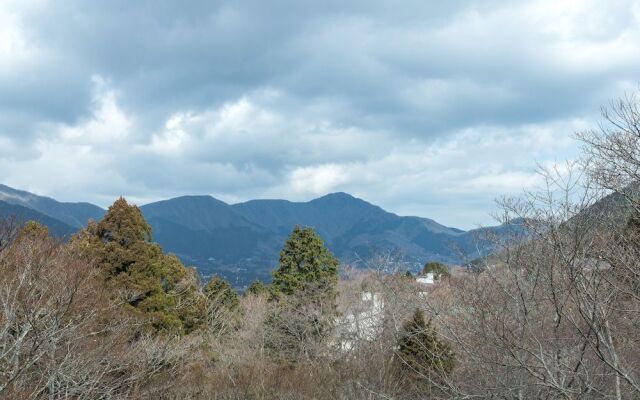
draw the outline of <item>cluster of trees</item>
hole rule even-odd
[[[2,309],[0,324],[0,398],[134,398],[145,397],[170,398],[222,396],[232,398],[245,397],[238,390],[250,390],[252,396],[276,396],[278,391],[307,393],[310,397],[336,397],[344,380],[356,384],[355,376],[340,378],[334,368],[357,371],[347,365],[364,359],[343,357],[340,347],[340,316],[347,309],[338,305],[338,262],[311,228],[296,227],[283,246],[271,285],[255,282],[242,297],[226,282],[216,277],[203,284],[194,270],[187,268],[173,255],[164,253],[152,239],[150,228],[137,207],[120,198],[109,209],[101,222],[93,222],[66,242],[50,237],[46,228],[32,221],[22,226],[12,221],[4,221],[0,226],[0,302]],[[403,377],[416,384],[428,370],[431,376],[450,373],[453,366],[453,353],[424,319],[421,311],[416,312],[384,335],[385,358],[391,354],[393,360],[388,367],[387,385]],[[325,393],[313,383],[318,377],[334,380],[331,391]],[[256,386],[254,374],[270,373],[273,381]],[[359,349],[379,352],[368,338]],[[348,284],[342,283],[343,293],[349,292]]]
[[[10,220],[0,223],[0,398],[62,398],[87,399],[154,398],[178,399],[302,398],[325,399],[504,398],[623,399],[640,397],[640,194],[640,103],[632,96],[611,105],[599,130],[578,135],[586,147],[582,160],[541,173],[547,189],[501,202],[506,230],[514,220],[514,240],[496,240],[496,254],[476,262],[475,269],[450,275],[445,265],[429,262],[421,272],[446,277],[427,289],[400,273],[391,275],[343,268],[338,278],[338,262],[311,228],[296,227],[284,244],[271,284],[254,282],[242,296],[217,276],[201,283],[198,274],[152,242],[151,230],[138,209],[119,198],[100,222],[90,224],[66,243],[51,237],[43,226],[33,223],[20,225]],[[381,260],[382,270],[389,271],[389,260]]]
[[[437,280],[443,277],[450,277],[450,273],[448,267],[444,264],[437,262],[427,262],[423,267],[422,274],[433,274],[434,279]]]
[[[2,221],[0,233],[0,302],[2,309],[0,325],[0,396],[4,398],[48,397],[53,398],[99,398],[135,396],[150,391],[160,391],[162,387],[144,387],[155,382],[153,376],[170,374],[186,355],[184,346],[192,345],[194,340],[220,342],[243,327],[243,309],[237,292],[226,282],[214,276],[203,285],[194,269],[186,268],[173,254],[165,254],[157,244],[152,242],[151,229],[137,207],[120,198],[110,206],[104,218],[97,223],[90,221],[88,226],[65,243],[50,236],[44,226],[31,221],[22,226],[13,221]],[[279,265],[269,286],[256,282],[247,290],[250,296],[263,298],[272,305],[261,328],[268,333],[266,343],[273,356],[293,360],[301,356],[312,357],[315,344],[326,341],[336,314],[337,261],[312,229],[296,227],[282,249]]]

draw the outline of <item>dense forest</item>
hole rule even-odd
[[[640,177],[640,102],[629,96],[605,110],[600,129],[579,134],[584,151],[581,159],[542,172],[545,184],[540,190],[500,202],[501,223],[518,222],[511,237],[495,238],[495,253],[474,262],[473,268],[451,269],[429,262],[423,272],[435,275],[435,283],[423,286],[402,270],[392,274],[393,260],[382,256],[371,260],[367,271],[340,264],[311,227],[295,227],[283,244],[270,285],[255,281],[242,295],[217,276],[203,283],[197,272],[153,242],[153,232],[139,209],[122,198],[115,201],[101,220],[93,222],[64,242],[37,223],[5,219],[0,226],[0,397],[10,399],[110,399],[131,398],[176,399],[299,399],[527,398],[570,399],[601,398],[631,399],[640,397],[640,199],[637,188]]]

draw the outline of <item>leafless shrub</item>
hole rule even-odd
[[[120,391],[120,383],[110,378],[119,370],[118,363],[108,354],[117,352],[120,338],[112,332],[121,330],[120,321],[110,321],[113,309],[96,277],[96,270],[46,235],[46,231],[24,231],[0,252],[0,303],[2,307],[0,327],[0,394],[5,396],[28,397],[49,396],[81,398],[112,395]]]
[[[502,202],[506,217],[535,221],[529,226],[530,240],[506,246],[495,256],[488,259],[481,273],[453,279],[449,282],[451,290],[449,298],[428,302],[429,311],[452,343],[461,359],[449,389],[458,395],[470,396],[536,398],[625,398],[638,396],[638,344],[633,327],[638,325],[638,303],[628,285],[634,278],[620,279],[615,269],[623,269],[627,277],[632,276],[638,260],[619,244],[619,229],[615,228],[605,211],[592,209],[594,201],[601,198],[597,187],[592,190],[590,176],[575,175],[571,168],[543,172],[547,185],[543,191],[530,194],[517,201]]]

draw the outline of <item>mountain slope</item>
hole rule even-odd
[[[311,226],[316,230],[330,250],[344,262],[356,263],[384,254],[393,254],[403,260],[411,268],[417,268],[429,259],[457,264],[467,257],[466,251],[477,251],[478,247],[472,245],[472,235],[458,229],[446,227],[430,219],[398,216],[379,207],[345,193],[334,193],[306,202],[292,202],[284,200],[256,200],[230,205],[209,196],[185,196],[143,205],[141,210],[153,228],[154,239],[166,250],[175,253],[186,262],[197,266],[204,275],[216,273],[238,284],[245,284],[256,277],[268,279],[270,271],[276,263],[279,251],[284,241],[295,225]]]
[[[152,227],[154,240],[158,242],[164,249],[175,253],[184,259],[200,265],[211,263],[218,264],[222,263],[227,264],[246,262],[256,257],[264,257],[273,258],[277,252],[274,234],[263,227],[248,220],[233,210],[229,205],[210,196],[185,196],[148,204],[139,208]]]
[[[104,216],[105,210],[99,207],[89,203],[69,203],[59,202],[50,198],[36,195],[25,191],[14,189],[4,185],[0,184],[0,200],[10,204],[22,206],[39,212],[73,227],[78,228],[84,227],[89,219],[99,220]]]
[[[445,227],[431,220],[414,217],[399,217],[365,201],[345,193],[332,193],[311,201],[298,203],[284,200],[256,200],[232,205],[233,209],[250,220],[283,234],[288,234],[296,224],[311,226],[326,239],[331,240],[344,234],[359,222],[367,220],[376,221],[389,221],[401,218],[415,218],[423,222],[426,229],[454,234],[461,231]]]
[[[203,275],[219,274],[239,287],[256,278],[268,280],[272,269],[276,264],[281,246],[295,225],[311,226],[316,230],[330,250],[344,262],[359,264],[377,256],[391,254],[404,262],[405,267],[416,270],[427,261],[457,263],[486,254],[491,248],[488,242],[477,239],[479,231],[465,231],[444,226],[431,219],[401,216],[388,212],[377,206],[345,193],[334,193],[306,202],[294,202],[283,200],[257,200],[231,205],[210,196],[184,196],[143,205],[140,209],[152,227],[153,237],[165,250],[175,253],[185,262],[198,268]],[[36,219],[49,226],[52,232],[67,234],[82,227],[88,218],[101,219],[105,211],[98,207],[87,203],[64,203],[0,185],[0,197],[5,215],[14,214],[22,215],[27,219]],[[488,230],[500,236],[506,234],[498,227]]]
[[[445,226],[426,218],[398,216],[379,207],[345,193],[334,193],[306,202],[292,202],[284,200],[256,200],[230,205],[209,196],[185,196],[144,205],[141,210],[153,228],[154,239],[168,251],[174,252],[186,262],[196,265],[204,275],[216,273],[236,283],[246,283],[257,276],[268,279],[270,270],[276,264],[279,249],[295,225],[311,226],[316,230],[330,250],[344,262],[359,264],[379,255],[391,254],[402,260],[407,268],[417,269],[427,261],[440,261],[448,263],[457,263],[486,254],[490,247],[488,243],[478,239],[480,230],[467,232]]]
[[[452,262],[458,258],[452,250],[452,238],[461,235],[463,231],[447,227],[429,219],[414,217],[402,217],[386,211],[379,207],[345,193],[333,193],[308,202],[298,203],[281,200],[255,200],[231,206],[246,218],[259,224],[278,234],[281,243],[296,224],[313,227],[333,252],[345,261],[353,261],[391,252],[400,254],[409,261],[419,262],[423,259],[431,259]]]
[[[202,230],[211,231],[216,229],[225,228],[233,226],[254,227],[256,226],[237,213],[227,204],[210,196],[184,196],[152,203],[141,206],[140,209],[147,218],[159,217],[189,227],[194,230]]]
[[[60,237],[67,237],[76,231],[76,228],[32,209],[0,200],[0,219],[13,218],[19,223],[23,223],[32,220],[38,222],[47,227],[52,235]]]
[[[325,240],[333,238],[343,233],[360,220],[366,218],[384,218],[392,215],[378,207],[344,193],[335,193],[307,202],[298,203],[282,200],[254,200],[244,203],[237,204],[230,206],[236,211],[248,219],[281,234],[286,235],[298,224],[313,227]]]

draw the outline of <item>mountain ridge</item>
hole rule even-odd
[[[230,204],[208,195],[186,195],[141,205],[140,209],[152,228],[153,238],[167,251],[174,253],[186,263],[197,267],[203,275],[219,274],[237,286],[242,286],[256,278],[268,281],[271,269],[275,266],[282,244],[295,225],[310,226],[316,230],[327,246],[342,262],[356,264],[383,254],[393,254],[405,263],[406,268],[416,270],[427,261],[439,261],[453,264],[462,263],[468,258],[475,258],[490,250],[487,244],[481,244],[473,237],[483,230],[466,231],[445,226],[432,219],[410,216],[399,216],[367,201],[343,192],[337,192],[304,202],[273,199],[260,199]],[[16,206],[28,208],[76,229],[80,229],[84,218],[100,219],[106,210],[89,203],[62,203],[50,198],[0,185],[0,201],[11,202]]]
[[[46,226],[52,235],[60,237],[67,237],[75,232],[78,229],[61,221],[39,212],[30,208],[15,204],[13,204],[0,200],[0,218],[9,218],[14,219],[19,224],[32,220],[40,223]]]
[[[49,197],[41,196],[22,190],[15,189],[0,183],[0,200],[10,204],[22,206],[39,212],[50,217],[61,221],[68,225],[78,228],[84,227],[89,219],[100,220],[106,211],[98,206],[85,202],[60,202]]]

